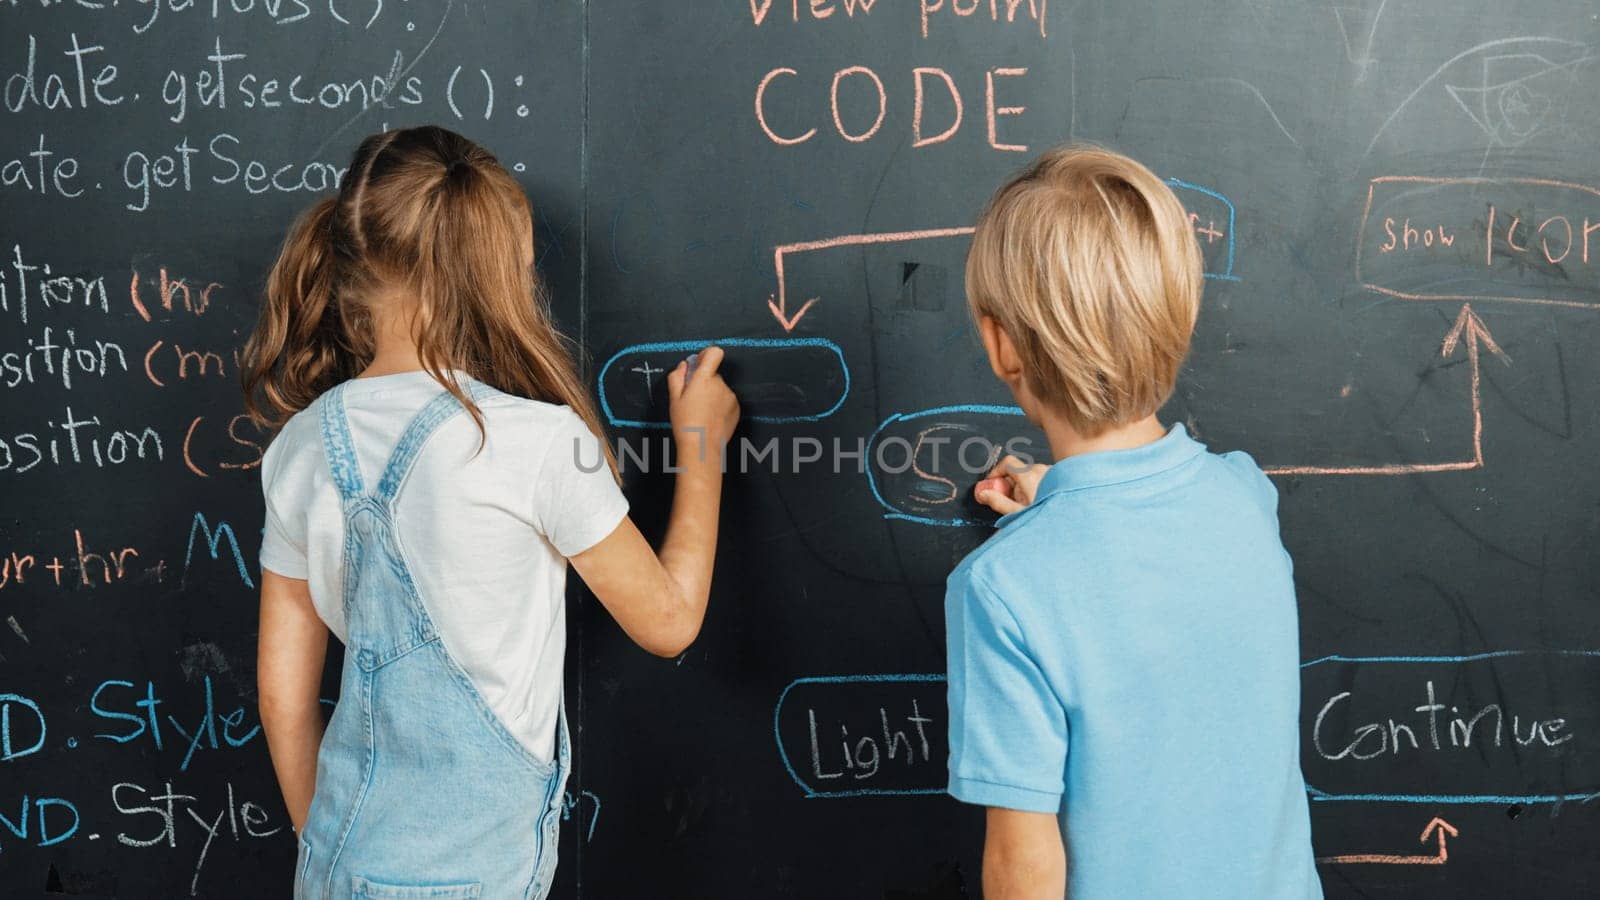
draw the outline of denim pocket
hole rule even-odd
[[[481,883],[477,882],[443,885],[394,885],[377,882],[355,875],[352,880],[352,897],[373,900],[478,900],[481,895]]]

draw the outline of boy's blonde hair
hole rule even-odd
[[[1053,149],[1000,188],[979,219],[966,266],[966,288],[973,315],[994,317],[1016,346],[1030,391],[1056,411],[1080,434],[1090,437],[1156,413],[1171,394],[1190,343],[1203,286],[1202,257],[1187,214],[1169,187],[1138,161],[1100,148],[1073,144]]]

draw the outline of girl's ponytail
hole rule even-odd
[[[371,303],[404,298],[421,365],[467,407],[485,438],[483,413],[457,382],[455,369],[510,395],[571,407],[600,438],[604,427],[566,342],[552,324],[536,267],[532,209],[518,181],[483,148],[458,134],[435,126],[423,126],[369,135],[357,149],[336,196],[321,200],[294,225],[270,274],[259,325],[245,347],[242,366],[248,413],[259,424],[275,428],[333,386],[361,373],[375,354]],[[606,457],[616,475],[615,456],[606,444]]]
[[[323,198],[299,218],[289,232],[279,256],[268,277],[266,294],[256,327],[244,347],[241,365],[247,412],[257,424],[274,429],[329,387],[357,372],[352,357],[341,322],[336,290],[339,264],[335,233],[339,196]]]

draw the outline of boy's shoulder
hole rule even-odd
[[[1277,487],[1249,453],[1240,450],[1219,453],[1206,453],[1208,457],[1236,479],[1249,498],[1259,504],[1264,511],[1276,515],[1279,497]]]
[[[1135,502],[1122,492],[1091,489],[1043,497],[1025,509],[1004,518],[996,532],[971,552],[951,571],[948,584],[976,581],[994,585],[1014,579],[1017,573],[1032,570],[1037,562],[1047,560],[1053,573],[1060,575],[1062,568],[1070,568],[1074,559],[1094,559],[1102,543],[1124,541],[1126,529],[1139,527]],[[1278,489],[1247,451],[1205,452],[1196,455],[1186,476],[1206,486],[1202,497],[1181,491],[1167,494],[1172,504],[1196,504],[1196,514],[1221,512],[1218,507],[1248,507],[1276,521]],[[1136,505],[1145,506],[1150,498],[1140,497]]]
[[[966,555],[952,570],[947,579],[947,587],[969,592],[975,587],[991,594],[1010,593],[1001,589],[1024,573],[1036,571],[1035,561],[1048,558],[1058,560],[1076,554],[1075,544],[1081,537],[1080,529],[1051,527],[1046,510],[1050,503],[1037,503],[1008,516],[985,541]]]

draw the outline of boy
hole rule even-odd
[[[977,500],[1004,514],[997,533],[950,574],[946,601],[951,729],[950,794],[988,808],[982,882],[987,900],[1072,897],[1076,900],[1160,899],[1297,900],[1322,897],[1310,845],[1307,801],[1299,763],[1297,611],[1289,559],[1279,539],[1275,489],[1246,454],[1211,455],[1178,424],[1166,431],[1154,416],[1170,394],[1189,345],[1203,285],[1201,257],[1184,210],[1167,186],[1139,163],[1101,149],[1072,147],[1053,150],[1000,189],[977,223],[965,285],[992,369],[1048,438],[1055,465],[1028,467],[1009,457],[977,489]]]

